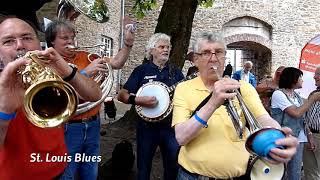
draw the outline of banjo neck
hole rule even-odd
[[[194,78],[197,77],[198,72],[195,72],[191,74],[185,78],[180,81],[179,81],[168,88],[168,90],[169,94],[170,94],[175,90],[176,86],[180,83]]]

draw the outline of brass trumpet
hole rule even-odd
[[[78,103],[78,99],[75,91],[73,87],[68,83],[63,81],[62,79],[54,70],[44,66],[39,62],[42,58],[33,53],[27,52],[24,57],[33,61],[28,64],[17,72],[21,75],[23,83],[27,89],[25,93],[24,100],[24,108],[26,116],[30,122],[36,126],[43,128],[55,127],[65,122],[75,113]],[[24,56],[22,55],[17,55],[19,57]]]

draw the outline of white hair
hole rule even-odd
[[[223,44],[225,49],[226,49],[226,47],[223,37],[220,35],[222,34],[210,32],[205,32],[201,34],[195,41],[193,45],[193,52],[198,53],[199,53],[200,45],[202,41],[208,41],[209,43],[213,43],[217,42]]]
[[[253,65],[252,61],[248,61],[244,62],[244,65],[248,64],[252,66],[253,66]]]
[[[146,46],[146,53],[147,59],[151,59],[149,58],[153,55],[151,55],[151,51],[154,47],[155,49],[156,44],[161,41],[168,42],[170,45],[171,46],[170,40],[171,40],[170,36],[166,35],[168,34],[160,33],[156,33],[152,35],[149,40]]]

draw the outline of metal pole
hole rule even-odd
[[[124,9],[125,4],[125,0],[121,0],[121,6],[120,23],[120,48],[123,48],[124,42],[124,33],[123,22],[125,11],[125,7]],[[122,71],[123,70],[119,69],[117,75],[117,84],[116,91],[118,92],[120,90],[121,78]]]

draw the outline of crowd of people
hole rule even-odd
[[[300,180],[302,163],[306,180],[320,180],[319,158],[320,134],[320,66],[315,70],[314,78],[317,89],[311,93],[307,99],[303,99],[295,90],[302,87],[302,71],[296,68],[282,66],[277,69],[274,77],[268,77],[258,84],[252,71],[253,64],[250,60],[243,63],[243,69],[235,72],[229,63],[225,68],[226,54],[226,45],[221,35],[217,33],[205,32],[195,39],[192,51],[187,57],[193,64],[192,73],[197,72],[197,77],[186,81],[182,71],[170,61],[171,39],[169,35],[162,33],[156,33],[151,36],[146,44],[147,62],[136,67],[118,94],[118,101],[151,110],[163,104],[162,100],[151,94],[136,95],[146,83],[151,83],[155,86],[159,84],[169,92],[170,87],[176,87],[168,103],[168,108],[174,107],[165,117],[151,121],[141,116],[131,121],[136,121],[137,165],[137,180],[149,180],[153,158],[158,147],[160,148],[164,170],[163,179],[168,180],[228,179],[237,180],[251,179],[247,171],[252,155],[246,148],[246,139],[251,133],[245,130],[248,123],[242,115],[239,119],[244,136],[239,136],[232,122],[229,111],[225,108],[227,100],[235,101],[239,89],[243,100],[256,120],[263,128],[267,127],[281,130],[283,137],[275,141],[276,146],[269,151],[267,157],[260,157],[271,164],[287,164],[283,179]],[[66,20],[58,20],[51,22],[44,33],[48,49],[41,50],[37,32],[33,25],[27,21],[14,17],[7,17],[0,24],[0,61],[1,67],[0,86],[0,177],[5,180],[26,179],[51,179],[58,180],[77,179],[92,180],[98,177],[98,164],[101,160],[100,151],[100,128],[99,105],[87,111],[71,117],[67,122],[52,128],[40,128],[31,123],[23,110],[26,88],[18,72],[33,60],[24,55],[29,51],[39,57],[38,63],[51,69],[74,88],[80,103],[97,101],[101,99],[102,93],[98,83],[92,79],[97,73],[107,71],[107,63],[114,69],[121,69],[126,63],[134,42],[134,31],[128,27],[125,31],[124,45],[113,58],[98,57],[91,62],[86,51],[75,51],[75,42],[76,32],[72,23]]]

